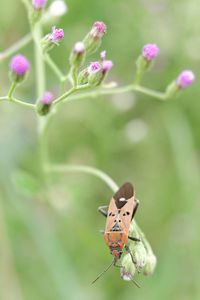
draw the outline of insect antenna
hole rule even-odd
[[[139,288],[141,288],[141,287],[136,281],[132,279],[131,282],[136,286]]]
[[[93,284],[103,275],[112,267],[110,266],[113,266],[115,262],[115,258],[110,265],[102,272],[97,276],[97,278],[90,284]]]

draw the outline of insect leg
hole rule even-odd
[[[130,254],[133,264],[136,265],[136,261],[135,261],[131,252],[127,244],[125,247],[126,251]]]
[[[132,219],[130,220],[132,220],[138,208],[139,204],[139,200],[136,199],[136,205],[133,211],[132,215]]]
[[[107,217],[107,212],[108,206],[106,205],[104,206],[100,206],[98,209],[98,210],[103,216]]]
[[[141,239],[139,238],[128,236],[129,239],[136,242],[141,242]]]

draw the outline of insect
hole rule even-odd
[[[124,248],[131,256],[133,263],[135,263],[132,255],[127,244],[128,239],[135,241],[140,241],[140,239],[129,236],[129,231],[132,220],[137,210],[139,203],[135,198],[134,193],[134,189],[131,183],[126,183],[121,186],[119,190],[115,193],[110,202],[109,206],[102,206],[98,208],[99,212],[107,218],[106,223],[104,234],[104,239],[107,246],[109,247],[111,255],[113,256],[113,260],[111,264],[100,274],[98,276],[92,283],[96,282],[103,274],[109,270],[112,265],[117,266],[117,262],[120,258],[123,252]]]

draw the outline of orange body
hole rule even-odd
[[[104,239],[106,243],[109,248],[112,255],[116,258],[120,258],[124,247],[127,241],[131,222],[137,203],[135,199],[134,194],[133,186],[129,183],[125,183],[113,197],[108,208],[107,220],[104,235]]]

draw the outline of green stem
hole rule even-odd
[[[34,45],[35,49],[35,57],[36,73],[36,77],[37,95],[37,101],[40,101],[40,99],[42,96],[45,90],[45,68],[43,58],[43,54],[41,44],[42,32],[39,21],[37,24],[35,24],[33,32]]]
[[[46,167],[46,171],[49,172],[59,173],[74,172],[78,172],[90,174],[95,176],[99,178],[107,184],[114,193],[118,190],[118,186],[117,185],[112,178],[102,171],[92,167],[81,165],[47,165]]]
[[[24,102],[18,99],[12,97],[11,100],[12,102],[20,105],[25,107],[35,109],[36,105],[35,107],[35,104],[27,103],[29,102]]]
[[[32,39],[32,37],[31,33],[30,33],[26,35],[10,47],[5,50],[4,51],[0,53],[0,62],[9,57],[12,56],[12,55],[23,47],[27,45]]]
[[[136,73],[135,78],[133,82],[133,85],[139,85],[142,79],[144,72],[137,70]]]
[[[111,89],[105,88],[96,88],[95,90],[85,93],[83,93],[75,95],[68,97],[70,95],[65,96],[65,94],[61,96],[64,103],[66,101],[71,101],[88,98],[95,98],[102,95],[107,95],[120,94],[129,92],[133,91],[147,95],[161,101],[163,101],[167,99],[166,94],[161,92],[155,91],[141,86],[133,85],[127,85],[127,86],[116,88],[109,88]],[[75,90],[77,91],[82,90],[79,88]]]
[[[107,186],[111,189],[113,193],[116,193],[119,189],[119,187],[113,179],[104,172],[98,169],[92,167],[81,165],[63,165],[47,164],[45,167],[46,172],[53,173],[66,173],[77,172],[89,174],[94,176],[100,179],[107,184]],[[148,250],[148,252],[152,251],[151,247],[145,236],[143,232],[137,224],[135,220],[133,220],[134,225],[135,229],[142,240],[146,249]]]
[[[86,85],[75,87],[73,87],[73,88],[69,90],[65,93],[56,99],[54,101],[54,105],[58,104],[59,103],[70,96],[72,94],[76,92],[90,88],[90,86],[86,84]]]
[[[50,54],[45,54],[44,58],[46,62],[53,71],[60,81],[63,82],[66,80],[66,76],[63,73],[58,67],[49,55]]]
[[[14,81],[13,81],[10,88],[8,92],[8,99],[11,100],[12,100],[12,96],[17,86],[17,83]]]

